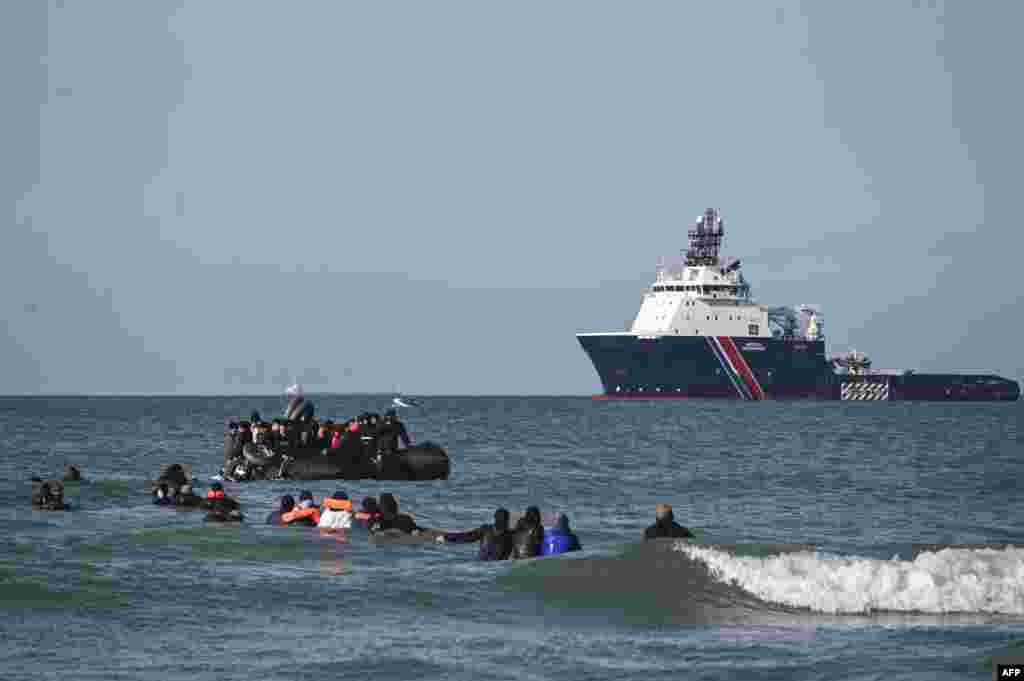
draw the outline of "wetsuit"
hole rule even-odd
[[[456,543],[465,543],[480,542],[479,552],[478,556],[480,560],[488,561],[509,559],[512,555],[514,543],[514,534],[506,528],[498,529],[493,525],[483,525],[476,529],[460,533],[449,533],[444,535],[445,542]]]
[[[661,538],[692,538],[694,535],[686,528],[676,523],[670,515],[659,519],[656,523],[645,529],[644,536],[645,540]]]
[[[379,448],[382,453],[391,453],[398,450],[400,441],[405,448],[411,447],[411,440],[403,423],[395,419],[385,418],[381,423],[378,432],[378,444]]]

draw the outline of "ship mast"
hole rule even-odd
[[[708,208],[692,227],[688,231],[689,247],[686,253],[686,265],[691,266],[716,266],[720,265],[719,252],[724,234],[724,224],[718,209]]]

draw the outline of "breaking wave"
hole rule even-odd
[[[736,586],[766,602],[833,614],[865,614],[874,612],[965,613],[1024,615],[1024,548],[984,549],[948,548],[919,554],[911,561],[894,558],[890,560],[829,556],[810,550],[763,557],[737,556],[719,548],[679,542],[674,549],[705,564],[715,579]]]

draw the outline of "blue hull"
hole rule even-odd
[[[1017,400],[1021,394],[1017,382],[994,376],[920,374],[853,376],[836,374],[825,354],[825,341],[745,337],[664,336],[640,336],[629,334],[583,334],[576,337],[594,365],[602,384],[604,396],[611,398],[709,398],[750,400],[775,399],[848,400],[862,401],[885,400]]]

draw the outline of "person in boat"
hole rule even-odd
[[[396,410],[388,409],[379,425],[377,435],[378,446],[381,453],[386,454],[397,452],[399,448],[399,442],[407,449],[413,444],[404,424],[398,419]]]
[[[320,511],[316,504],[311,492],[307,490],[303,490],[300,494],[298,502],[291,511],[282,514],[281,519],[283,524],[287,525],[306,526],[317,526],[320,520]]]
[[[161,483],[155,491],[154,493],[153,504],[161,506],[171,506],[175,504],[175,501],[170,493],[168,483]]]
[[[365,497],[361,502],[360,510],[355,515],[356,519],[363,522],[364,526],[368,528],[383,517],[379,507],[377,499],[373,497]]]
[[[333,495],[324,498],[321,505],[318,527],[329,529],[347,529],[351,528],[353,516],[353,506],[346,493],[338,489]]]
[[[203,499],[194,493],[190,484],[186,483],[179,487],[174,497],[175,505],[181,508],[198,508],[202,506]]]
[[[379,501],[379,505],[381,513],[381,518],[371,524],[368,529],[373,533],[391,530],[397,530],[406,534],[416,534],[423,530],[415,522],[411,516],[399,512],[398,500],[391,493],[381,493]]]
[[[531,506],[526,509],[525,513],[518,521],[514,531],[513,558],[519,559],[536,557],[540,555],[544,538],[544,530],[541,519],[539,508],[535,506]]]
[[[692,538],[694,535],[687,528],[682,526],[675,522],[672,506],[668,504],[657,504],[656,511],[656,522],[652,525],[645,529],[643,534],[644,540],[663,538]]]
[[[267,516],[266,523],[272,525],[284,525],[283,516],[293,510],[295,506],[295,499],[290,495],[284,495],[280,500],[278,510],[272,512]]]
[[[546,556],[581,550],[582,548],[577,536],[570,528],[568,516],[562,512],[556,515],[553,527],[544,529],[544,537],[541,551],[541,555]]]
[[[302,420],[307,421],[312,420],[315,413],[315,407],[311,401],[307,401],[304,396],[304,391],[301,385],[296,383],[286,390],[286,394],[289,400],[284,414],[284,418],[290,421],[297,421]]]
[[[478,558],[485,561],[506,560],[512,556],[514,541],[514,536],[509,526],[509,512],[503,508],[499,508],[494,512],[494,525],[482,525],[478,528],[460,533],[447,533],[438,537],[438,543],[465,543],[480,542]]]

